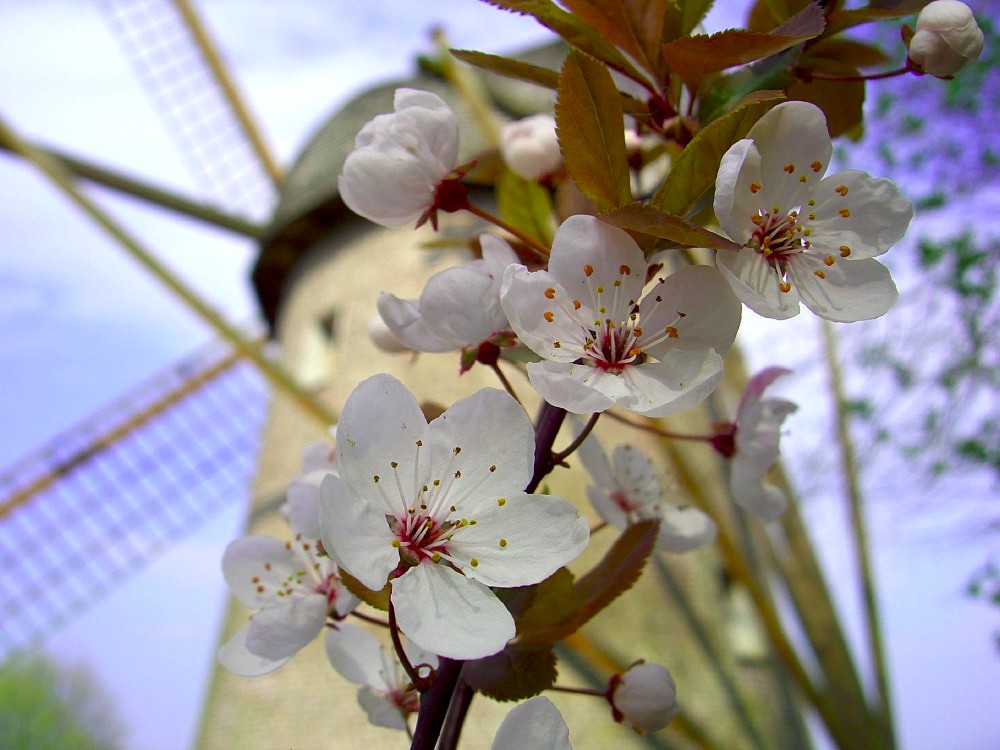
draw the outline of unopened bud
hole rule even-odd
[[[528,180],[537,180],[558,170],[563,162],[557,138],[554,117],[544,114],[540,114],[505,124],[501,132],[501,155],[505,163],[514,173]]]
[[[642,733],[659,730],[667,726],[677,713],[679,709],[676,697],[675,683],[666,668],[658,664],[639,664],[626,671],[623,675],[613,678],[609,690],[609,696],[615,719],[628,722],[635,730]]]
[[[909,43],[909,61],[914,70],[942,78],[952,76],[969,62],[979,57],[984,47],[984,36],[970,8],[958,0],[935,0],[921,10],[917,19],[915,32]]]

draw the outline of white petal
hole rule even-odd
[[[569,731],[565,721],[558,710],[547,697],[537,696],[517,706],[509,711],[498,730],[491,746],[492,750],[572,750],[569,740]]]
[[[407,482],[411,482],[417,454],[417,441],[422,438],[427,424],[416,400],[401,382],[387,374],[378,374],[360,383],[346,401],[338,427],[337,446],[341,475],[356,493],[364,493],[364,497],[382,497],[373,484],[373,476],[379,476],[389,489],[395,486],[391,462],[397,462],[396,472]],[[384,512],[393,512],[399,509],[393,505]]]
[[[399,88],[394,94],[394,105],[396,112],[402,113],[427,143],[429,151],[434,154],[444,172],[448,172],[457,164],[459,141],[459,131],[455,115],[448,105],[437,95],[426,91],[404,88]]]
[[[756,468],[740,460],[737,455],[732,462],[730,484],[730,490],[734,501],[754,515],[766,521],[773,521],[780,517],[787,506],[787,499],[782,490],[772,484],[764,483]]]
[[[454,350],[456,346],[452,341],[442,337],[430,329],[423,315],[419,302],[415,300],[403,300],[389,293],[383,292],[379,295],[377,303],[379,315],[394,337],[407,348],[423,352],[442,352]]]
[[[662,493],[658,476],[654,466],[646,455],[631,445],[620,445],[615,448],[612,458],[616,483],[626,494],[632,505],[644,507],[651,506],[660,500]]]
[[[288,489],[286,505],[289,523],[294,533],[313,540],[320,538],[321,533],[318,518],[319,487],[322,480],[326,475],[326,471],[313,471],[293,481]]]
[[[681,269],[653,287],[640,304],[640,323],[643,334],[637,342],[646,352],[659,359],[668,348],[687,349],[703,349],[709,347],[723,355],[729,350],[741,323],[742,307],[719,270],[705,266],[692,266]],[[661,336],[667,326],[675,327],[677,335],[651,347],[644,347],[642,342],[652,336]]]
[[[268,674],[278,669],[290,660],[291,656],[278,659],[269,659],[250,652],[246,646],[246,638],[250,628],[250,622],[235,633],[232,638],[219,648],[217,655],[220,664],[230,672],[238,676],[251,678]]]
[[[608,378],[617,378],[617,376],[605,375],[595,368],[585,365],[556,362],[528,363],[527,368],[529,381],[546,402],[575,414],[586,414],[603,411],[615,405],[615,399],[594,386],[613,386],[615,382],[601,383]]]
[[[794,208],[806,191],[822,177],[829,165],[832,154],[832,145],[823,111],[813,104],[799,101],[788,101],[775,106],[752,127],[747,136],[754,141],[761,156],[761,176],[763,188],[758,194],[762,205],[770,209],[770,204],[777,203],[783,212]],[[806,177],[806,182],[801,182],[800,177]]]
[[[613,471],[607,456],[594,433],[588,436],[577,450],[577,454],[581,462],[592,478],[600,487],[611,490],[617,488]],[[579,427],[574,431],[579,433]]]
[[[442,339],[452,342],[454,348],[480,344],[499,330],[506,328],[506,316],[503,315],[493,281],[486,273],[467,266],[446,269],[431,277],[425,286],[419,305],[422,316],[430,329]],[[499,309],[501,320],[497,322],[495,313]]]
[[[275,660],[292,656],[314,639],[323,628],[327,615],[327,598],[319,593],[290,598],[279,604],[259,611],[252,618],[245,642],[248,650],[267,659]]]
[[[229,545],[224,553],[222,564],[224,578],[235,596],[249,609],[256,609],[270,605],[279,600],[277,593],[285,588],[285,582],[302,564],[296,553],[283,542],[275,538],[262,536],[251,536],[236,540]]]
[[[365,712],[369,722],[373,725],[390,729],[405,730],[407,725],[399,708],[394,702],[370,688],[364,687],[359,690],[357,696],[358,702]]]
[[[739,424],[743,411],[751,404],[759,400],[767,388],[779,378],[791,374],[791,370],[782,367],[772,366],[757,373],[748,380],[735,414],[735,422]]]
[[[398,625],[404,634],[419,647],[441,656],[457,659],[475,659],[491,655],[501,650],[516,633],[513,618],[493,592],[483,584],[468,578],[446,566],[423,562],[393,581],[391,598],[394,606]]]
[[[350,153],[344,163],[343,171],[338,180],[338,191],[345,204],[355,213],[375,223],[388,227],[403,226],[414,222],[433,204],[436,184],[440,181],[440,175],[430,176],[420,163],[400,149],[373,150],[357,150]]]
[[[388,656],[377,638],[363,629],[340,622],[337,629],[329,629],[326,636],[326,652],[332,666],[343,678],[357,685],[369,686],[384,693],[394,688],[386,679],[384,661]]]
[[[902,195],[894,182],[885,178],[876,179],[866,173],[855,170],[847,170],[825,178],[812,193],[817,202],[813,209],[817,219],[808,223],[812,230],[810,254],[830,255],[837,259],[841,257],[841,248],[849,248],[849,259],[870,258],[884,253],[903,236],[913,215],[913,207],[910,201]]]
[[[485,233],[480,235],[480,243],[483,260],[488,273],[494,278],[498,291],[505,271],[508,266],[519,264],[519,260],[516,253],[506,241],[496,235]]]
[[[494,501],[475,516],[476,524],[463,527],[456,532],[448,546],[449,552],[465,575],[489,586],[512,587],[534,584],[545,579],[561,567],[576,559],[586,546],[589,539],[588,525],[573,505],[563,498],[547,495],[528,495],[518,493],[506,496],[503,506]]]
[[[571,362],[579,357],[579,350],[570,345],[582,343],[584,324],[582,314],[592,319],[593,313],[589,311],[589,304],[578,313],[572,309],[571,296],[547,271],[529,272],[524,266],[514,265],[506,269],[501,289],[501,304],[511,326],[521,343],[542,357],[556,361]],[[549,298],[546,293],[551,288],[553,297]]]
[[[889,310],[898,298],[898,292],[887,268],[874,259],[865,259],[836,262],[829,267],[820,259],[805,254],[795,258],[795,263],[789,265],[790,279],[805,306],[821,317],[836,322],[852,322],[877,318]],[[816,272],[823,274],[822,279]]]
[[[717,266],[735,294],[744,304],[762,316],[779,320],[793,317],[799,313],[799,299],[794,287],[788,292],[782,292],[779,286],[780,280],[776,272],[759,253],[749,248],[744,248],[737,252],[717,253],[716,258]]]
[[[376,591],[381,590],[385,584],[389,575],[399,563],[398,550],[391,545],[395,538],[386,521],[384,509],[360,500],[344,481],[331,475],[326,478],[321,486],[319,514],[324,546],[334,561],[369,588]]]
[[[661,507],[660,516],[661,520],[656,547],[662,551],[678,554],[686,552],[708,544],[715,539],[717,531],[715,523],[709,516],[693,506],[679,507],[666,505]]]
[[[554,238],[549,263],[549,273],[572,297],[580,300],[583,305],[595,309],[591,290],[600,284],[605,287],[603,302],[608,308],[608,314],[614,321],[623,320],[631,307],[628,303],[638,301],[646,278],[646,261],[641,249],[625,231],[587,215],[575,215],[569,217],[558,229]],[[619,308],[625,313],[618,315],[610,303],[614,281],[621,281],[621,286],[613,292],[620,298]],[[585,270],[590,266],[590,274]]]
[[[623,375],[630,389],[630,399],[621,401],[620,405],[645,416],[662,417],[691,407],[703,401],[719,384],[722,374],[722,359],[714,350],[706,349],[690,351],[677,350],[669,351],[661,362],[650,362],[626,369]]]
[[[747,242],[752,236],[756,227],[751,221],[751,217],[756,216],[761,205],[761,201],[757,196],[762,178],[760,174],[761,155],[751,139],[744,139],[732,145],[724,155],[717,175],[714,202],[714,210],[721,227],[732,240],[742,244]]]
[[[521,405],[505,392],[495,389],[483,389],[457,402],[431,423],[426,432],[427,459],[432,467],[429,479],[440,479],[443,485],[450,478],[451,488],[447,494],[448,505],[456,505],[459,515],[476,514],[483,503],[494,505],[497,497],[522,490],[531,478],[534,464],[534,436],[532,424]]]
[[[629,516],[622,508],[610,495],[607,489],[594,485],[589,485],[586,490],[588,499],[595,510],[602,519],[613,527],[623,530],[629,526],[630,520]]]

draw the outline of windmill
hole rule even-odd
[[[115,445],[124,445],[125,435],[140,436],[144,430],[159,431],[173,405],[196,404],[203,394],[212,394],[213,385],[234,383],[238,393],[251,393],[262,399],[262,385],[254,376],[234,376],[230,382],[230,374],[242,372],[236,364],[235,356],[227,346],[211,354],[198,358],[179,371],[194,376],[188,379],[182,376],[166,382],[155,391],[152,387],[141,389],[145,396],[156,395],[140,405],[123,405],[117,409],[121,419],[107,421],[89,432],[79,431],[80,435],[87,435],[69,453],[47,460],[39,459],[32,462],[33,468],[20,468],[8,481],[11,488],[10,501],[3,506],[9,516],[30,511],[45,497],[44,492],[56,491],[68,486],[68,479],[107,458],[111,465],[120,464],[124,459],[116,458]],[[292,268],[287,262],[290,255],[297,261],[309,264],[309,253],[302,253],[304,248],[315,247],[338,252],[345,257],[358,251],[358,245],[331,235],[329,222],[340,220],[343,216],[327,214],[337,208],[326,201],[299,207],[292,213],[282,215],[280,204],[277,213],[281,223],[279,236],[265,236],[265,245],[271,251],[260,256],[265,265],[258,264],[259,281],[266,313],[269,299],[274,306],[269,311],[272,324],[287,326],[286,348],[298,351],[294,361],[310,363],[296,376],[308,378],[316,359],[309,351],[318,351],[320,359],[328,359],[330,339],[356,328],[357,322],[350,311],[334,310],[320,316],[324,324],[319,328],[284,322],[276,317],[276,296],[267,297],[267,282],[274,277],[266,263],[283,264],[284,279],[299,282],[299,296],[305,296],[310,283],[321,285],[324,273],[329,274],[330,269],[317,264],[311,282],[302,280],[302,265]],[[240,356],[252,358],[271,383],[283,390],[279,402],[295,399],[320,418],[318,422],[331,422],[333,413],[328,405],[342,402],[345,393],[336,389],[349,386],[353,379],[346,376],[340,385],[316,398],[315,394],[294,386],[294,381],[268,358],[247,337],[221,321],[220,330],[229,338],[229,346],[236,346]],[[94,577],[85,565],[106,565],[110,571],[115,563],[120,566],[117,570],[102,576],[102,586],[106,588],[144,559],[140,556],[107,562],[93,562],[92,550],[97,550],[107,533],[118,533],[121,538],[148,552],[151,545],[136,537],[133,529],[123,527],[139,521],[145,514],[143,510],[131,507],[116,517],[110,517],[94,535],[89,547],[77,551],[67,562],[75,566],[84,582],[93,583]],[[299,440],[286,440],[281,436],[291,423],[304,421],[295,412],[282,408],[280,412],[273,410],[269,423],[272,445],[277,447],[279,456],[275,461],[284,467],[283,471],[269,472],[267,466],[261,467],[261,475],[267,478],[257,487],[258,509],[266,510],[272,520],[290,466]],[[300,172],[304,190],[292,196],[300,198],[316,185],[312,180],[328,180],[337,172],[335,157],[326,162],[328,170],[324,175],[316,175],[315,169],[324,146],[342,150],[351,141],[353,133],[344,126],[344,120],[335,119],[313,141],[300,160],[300,165],[312,163],[313,173]],[[45,153],[8,131],[4,139],[9,147],[50,170],[50,174],[56,179],[67,172],[109,184],[116,181],[113,175],[101,174],[87,165],[64,158],[57,154]],[[69,616],[74,611],[72,607],[57,613],[50,602],[36,605],[19,605],[16,611],[11,606],[9,614],[14,614],[28,623],[19,626],[17,639],[29,639],[36,636],[52,623]],[[190,213],[200,211],[205,220],[228,223],[230,229],[258,237],[266,235],[250,219],[229,216],[222,211],[172,201],[175,209]],[[40,528],[40,539],[8,555],[11,564],[30,558],[39,551],[51,549],[51,536],[60,529],[50,521],[46,526],[32,520],[21,524],[21,528]],[[369,116],[385,109],[390,89],[382,89],[356,101],[350,115],[355,128]],[[261,423],[246,410],[241,415],[243,420],[232,425],[233,432],[225,433],[219,438],[216,452],[209,452],[213,460],[221,464],[224,449],[233,448],[232,435],[255,431]],[[49,568],[41,569],[36,573],[34,563],[21,563],[32,575],[22,572],[14,576],[15,582],[29,582],[28,593],[41,589]],[[368,233],[363,235],[369,252],[374,244],[386,251],[394,245],[399,246],[400,233]],[[198,521],[194,515],[175,522],[176,507],[172,504],[163,515],[150,521],[150,525],[166,527],[172,521],[179,530]],[[168,441],[152,448],[144,459],[149,466],[159,463],[170,446]],[[130,42],[140,54],[155,46],[144,32]],[[329,696],[315,691],[318,703],[312,710],[316,713],[329,713]],[[140,245],[134,254],[156,273],[163,271],[153,259],[142,253]],[[442,94],[449,97],[447,86],[431,77],[420,81],[431,88],[438,87]],[[31,597],[18,596],[13,584],[5,582],[4,596],[21,601]],[[123,14],[113,15],[113,22],[124,28],[132,28],[132,22]],[[91,599],[94,591],[81,586],[81,592],[74,607]],[[346,236],[355,239],[367,230],[360,229],[357,222],[350,224]],[[203,738],[205,746],[219,746],[220,740],[211,738],[211,729],[207,729]],[[100,518],[99,514],[78,510],[82,523],[92,523],[92,517]],[[223,724],[215,731],[232,740],[232,725]],[[274,692],[274,687],[249,687],[247,691]],[[205,478],[211,476],[196,462],[197,477]],[[102,499],[91,499],[88,508],[104,507]],[[247,724],[245,713],[232,719],[237,724]],[[194,63],[195,75],[204,73],[203,64]],[[317,334],[329,340],[314,347]],[[318,370],[329,369],[331,362],[319,362]],[[192,135],[193,143],[199,144],[204,136]],[[243,154],[248,153],[242,140],[238,138]],[[196,426],[193,431],[200,436],[204,428]],[[165,202],[165,196],[149,197],[160,202]],[[233,487],[241,481],[238,476],[231,479]],[[58,547],[69,549],[72,542],[68,541]],[[187,3],[177,2],[177,8],[184,9]],[[253,451],[253,444],[246,444],[244,450]],[[210,317],[211,309],[203,309],[202,313]],[[166,533],[163,545],[168,544],[170,536]],[[333,140],[329,142],[322,139],[324,133]],[[343,363],[337,363],[338,371],[343,371]],[[182,291],[181,284],[174,284],[178,291]],[[126,233],[120,240],[130,241]],[[758,675],[762,680],[767,681],[766,675]],[[396,287],[400,293],[407,293],[404,289]],[[136,502],[143,499],[130,495]],[[28,535],[12,531],[12,535]],[[200,396],[191,400],[191,393]],[[258,171],[264,173],[268,171],[266,167]],[[282,703],[281,711],[289,707]],[[317,426],[311,432],[320,432]],[[199,36],[192,32],[191,39]],[[263,275],[261,268],[269,271]]]

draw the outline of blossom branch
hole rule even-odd
[[[570,444],[567,448],[560,452],[553,455],[552,459],[555,465],[562,464],[565,459],[578,449],[590,434],[594,428],[602,412],[595,412],[591,417],[581,432]]]
[[[403,647],[400,637],[396,619],[394,607],[390,599],[388,614],[389,620],[388,624],[391,638],[395,652],[402,666],[413,685],[422,692],[427,689],[428,681],[432,677],[421,678],[419,674],[410,661]]]
[[[796,68],[796,74],[799,78],[807,83],[816,80],[834,82],[860,82],[884,79],[901,76],[915,71],[908,64],[901,68],[876,74],[849,76],[836,76],[820,74],[806,68]]]
[[[502,229],[510,234],[526,245],[543,261],[549,258],[550,253],[550,249],[525,233],[494,215],[476,206],[468,201],[464,208],[474,215]]]
[[[521,402],[508,378],[505,375],[500,368],[497,362],[493,362],[490,366],[500,381],[506,391],[519,403]]]
[[[665,438],[683,440],[706,442],[710,443],[713,442],[713,436],[684,434],[669,431],[655,425],[645,423],[618,413],[613,411],[607,411],[608,417],[639,430],[651,433]]]
[[[444,722],[464,661],[442,658],[430,689],[421,696],[419,713],[410,750],[434,750]]]

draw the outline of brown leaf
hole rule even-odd
[[[671,0],[563,0],[567,8],[600,32],[610,41],[629,55],[658,81],[663,62],[660,53],[665,16]]]
[[[821,108],[826,116],[831,139],[846,134],[855,139],[860,136],[863,119],[863,107],[865,96],[865,85],[863,81],[836,81],[814,80],[810,82],[799,81],[788,90],[788,98],[812,103]],[[814,59],[809,67],[814,71],[836,77],[855,77],[861,75],[857,69],[835,60]]]
[[[754,32],[732,29],[717,33],[711,36],[701,35],[682,37],[664,45],[662,53],[670,69],[687,84],[694,87],[707,75],[774,55],[819,35],[824,30],[823,12],[813,3],[770,33]]]
[[[471,687],[498,701],[511,701],[529,698],[552,686],[556,678],[556,658],[549,644],[511,642],[502,651],[491,656],[466,662],[461,675]]]
[[[619,93],[609,72],[603,64],[576,50],[571,50],[560,74],[556,112],[558,138],[567,169],[580,190],[604,209],[626,204],[631,200],[628,165],[624,137],[624,116]]]

